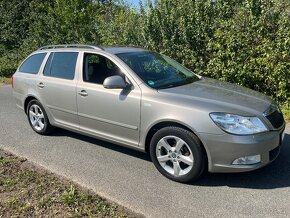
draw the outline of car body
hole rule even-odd
[[[98,138],[135,149],[149,152],[153,137],[161,128],[174,127],[187,131],[187,135],[192,134],[196,143],[200,145],[199,152],[203,153],[204,167],[210,172],[240,172],[253,170],[264,166],[271,162],[278,156],[282,142],[285,125],[282,113],[271,99],[264,95],[255,91],[225,82],[199,76],[193,73],[194,81],[181,85],[158,88],[151,87],[156,83],[152,80],[144,81],[138,70],[138,60],[142,61],[143,67],[153,68],[150,63],[160,59],[159,68],[171,71],[180,67],[164,56],[158,56],[142,48],[128,47],[101,47],[85,45],[46,46],[32,53],[19,67],[13,77],[14,95],[18,106],[28,113],[28,103],[34,99],[41,103],[51,126],[59,127]],[[112,71],[108,75],[89,80],[95,73],[95,71]],[[241,128],[241,133],[230,133],[219,125],[233,125],[225,128]],[[170,177],[160,169],[158,170],[166,176],[176,181],[187,182],[189,178],[178,180],[182,175]],[[174,165],[176,161],[175,154],[171,156],[166,152]],[[72,76],[62,75],[62,71],[72,71]],[[251,132],[251,128],[261,132],[256,132],[243,134],[243,129]],[[171,69],[166,63],[167,59],[170,64],[176,66]],[[228,124],[228,122],[247,122],[236,124]],[[31,56],[31,66],[26,66],[29,61]],[[183,139],[181,132],[179,139]],[[166,66],[162,66],[163,60]],[[182,72],[187,70],[182,68]],[[154,73],[160,77],[159,73]],[[164,169],[169,169],[167,165]],[[151,155],[155,152],[154,148]],[[256,127],[253,123],[257,123]]]

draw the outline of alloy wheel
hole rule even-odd
[[[162,138],[161,138],[158,143],[156,147],[156,156],[158,161],[160,165],[165,171],[174,176],[177,177],[185,175],[190,172],[194,164],[194,158],[191,150],[189,146],[185,141],[180,138],[176,136],[166,136]]]
[[[34,128],[38,131],[40,131],[44,128],[45,124],[45,120],[43,112],[39,106],[35,104],[34,104],[30,106],[29,111],[29,116],[30,122],[33,128]]]

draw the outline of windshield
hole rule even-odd
[[[116,55],[125,62],[143,81],[151,87],[157,89],[161,89],[184,85],[199,80],[197,76],[187,69],[172,59],[164,55],[162,55],[152,52],[143,51],[141,52],[137,52],[121,53]]]

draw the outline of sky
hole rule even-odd
[[[138,7],[139,5],[139,0],[124,0],[126,1],[134,7]],[[148,1],[146,0],[142,0],[142,2]],[[151,1],[154,2],[154,0]]]
[[[139,4],[139,0],[126,0],[127,2],[133,6],[138,6]]]

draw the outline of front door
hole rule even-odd
[[[81,130],[112,141],[133,146],[137,146],[139,142],[140,109],[141,92],[139,88],[136,84],[130,89],[107,89],[103,87],[103,80],[109,76],[120,75],[129,82],[128,79],[115,62],[104,56],[98,54],[88,53],[84,53],[83,58],[83,75],[77,86],[77,100],[79,121]]]

